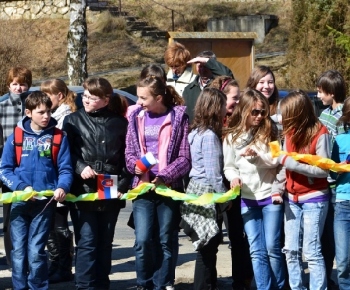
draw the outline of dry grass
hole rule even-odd
[[[66,38],[69,25],[69,20],[50,19],[37,21],[29,20],[0,21],[0,34],[2,38],[0,45],[0,80],[5,80],[8,69],[12,66],[20,64],[25,65],[33,71],[34,84],[43,79],[67,76],[66,51],[67,42]],[[122,88],[135,84],[141,67],[150,63],[162,64],[164,51],[167,44],[166,40],[154,40],[142,39],[134,37],[127,32],[125,18],[113,17],[108,14],[103,13],[98,17],[94,17],[92,22],[88,24],[88,73],[92,74],[126,68],[116,73],[103,74],[115,87]],[[204,31],[206,27],[206,20],[212,17],[224,17],[243,14],[265,13],[278,15],[280,19],[280,25],[272,30],[267,36],[264,44],[257,47],[256,52],[280,51],[286,49],[288,30],[288,7],[264,2],[258,3],[249,2],[245,3],[222,1],[213,1],[209,4],[199,0],[195,0],[186,2],[177,0],[173,1],[164,0],[159,4],[152,0],[129,0],[123,2],[123,9],[129,9],[130,13],[140,17],[163,30],[171,30],[171,11],[164,7],[172,7],[175,11],[175,29],[182,31]],[[283,78],[279,77],[277,72],[278,86],[283,87]],[[278,68],[284,63],[284,59],[278,60],[278,64],[272,64]],[[263,62],[267,64],[272,63],[270,59]],[[130,67],[137,68],[130,70],[125,69]]]

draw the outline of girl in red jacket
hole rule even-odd
[[[324,225],[328,207],[329,194],[327,180],[328,171],[302,162],[295,161],[291,156],[281,155],[278,159],[282,167],[276,178],[272,191],[273,196],[284,195],[285,221],[285,245],[282,251],[285,252],[289,276],[289,284],[292,289],[304,289],[303,285],[302,250],[310,272],[310,290],[319,289],[327,289],[324,259],[321,252],[321,244],[320,240]],[[320,122],[315,114],[311,101],[304,91],[292,91],[280,102],[280,111],[282,119],[283,133],[285,139],[283,151],[317,155],[329,159],[329,135],[327,130]]]

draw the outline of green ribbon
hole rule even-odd
[[[240,189],[238,186],[224,193],[205,193],[200,196],[178,192],[169,188],[164,185],[160,185],[155,188],[155,192],[160,195],[172,198],[174,200],[185,201],[185,202],[197,205],[202,205],[218,203],[224,203],[236,198],[240,194]],[[0,202],[7,203],[12,203],[22,201],[26,201],[32,198],[42,199],[44,198],[53,196],[54,191],[50,190],[40,191],[41,192],[33,191],[15,191],[1,194],[0,198]],[[133,200],[139,196],[144,194],[154,189],[154,184],[150,183],[143,183],[124,194],[120,199],[123,200]],[[86,193],[78,196],[68,193],[66,196],[65,201],[71,202],[86,201],[92,201],[99,200],[97,191],[96,193]]]

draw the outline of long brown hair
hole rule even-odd
[[[191,130],[197,129],[200,132],[210,129],[221,138],[223,123],[223,116],[221,115],[222,109],[226,104],[226,95],[219,90],[214,88],[204,88],[200,94],[195,106],[194,113],[194,118],[193,123],[191,126]]]
[[[63,97],[59,104],[60,105],[64,103],[68,105],[69,105],[71,111],[74,112],[78,109],[75,103],[76,94],[70,90],[69,89],[63,80],[59,79],[52,79],[50,80],[44,81],[41,85],[40,90],[46,93],[56,95],[60,93],[61,93]]]
[[[225,94],[227,95],[229,92],[231,86],[234,87],[238,87],[239,89],[239,85],[237,81],[231,77],[229,76],[218,76],[210,83],[209,87],[215,88],[221,91]]]
[[[266,117],[262,119],[259,125],[260,126],[252,127],[249,130],[251,137],[249,144],[254,144],[258,146],[259,142],[266,145],[272,141],[277,140],[278,131],[276,126],[269,116],[269,104],[266,97],[260,92],[254,89],[247,88],[244,91],[229,121],[228,128],[224,131],[225,135],[225,139],[229,134],[232,134],[231,142],[232,144],[239,139],[242,134],[246,132],[246,126],[247,120],[250,115],[253,108],[256,103],[261,102],[263,108],[267,113]]]
[[[305,92],[301,90],[296,90],[291,92],[284,98],[280,101],[280,108],[282,117],[283,135],[288,137],[295,148],[297,152],[308,153],[312,141],[319,131],[321,126],[321,123],[315,113],[311,100]]]
[[[273,94],[268,99],[268,100],[270,107],[270,114],[272,115],[276,114],[278,104],[279,100],[279,96],[278,89],[277,89],[275,77],[272,71],[269,66],[260,65],[255,68],[252,72],[247,82],[246,87],[253,89],[255,89],[261,78],[265,77],[267,74],[271,74],[275,85]]]
[[[161,78],[152,75],[139,80],[137,84],[137,87],[145,87],[149,88],[150,93],[153,97],[157,97],[158,95],[162,96],[162,102],[165,107],[169,108],[178,105],[183,105],[184,101],[175,90],[175,88],[171,86],[167,86]]]

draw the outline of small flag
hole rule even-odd
[[[97,183],[98,197],[100,200],[105,199],[109,199],[118,198],[118,176],[116,175],[102,174],[98,174],[97,177]]]
[[[136,164],[140,170],[144,173],[151,169],[154,165],[158,163],[158,161],[151,152],[148,152],[140,159],[136,161]]]

